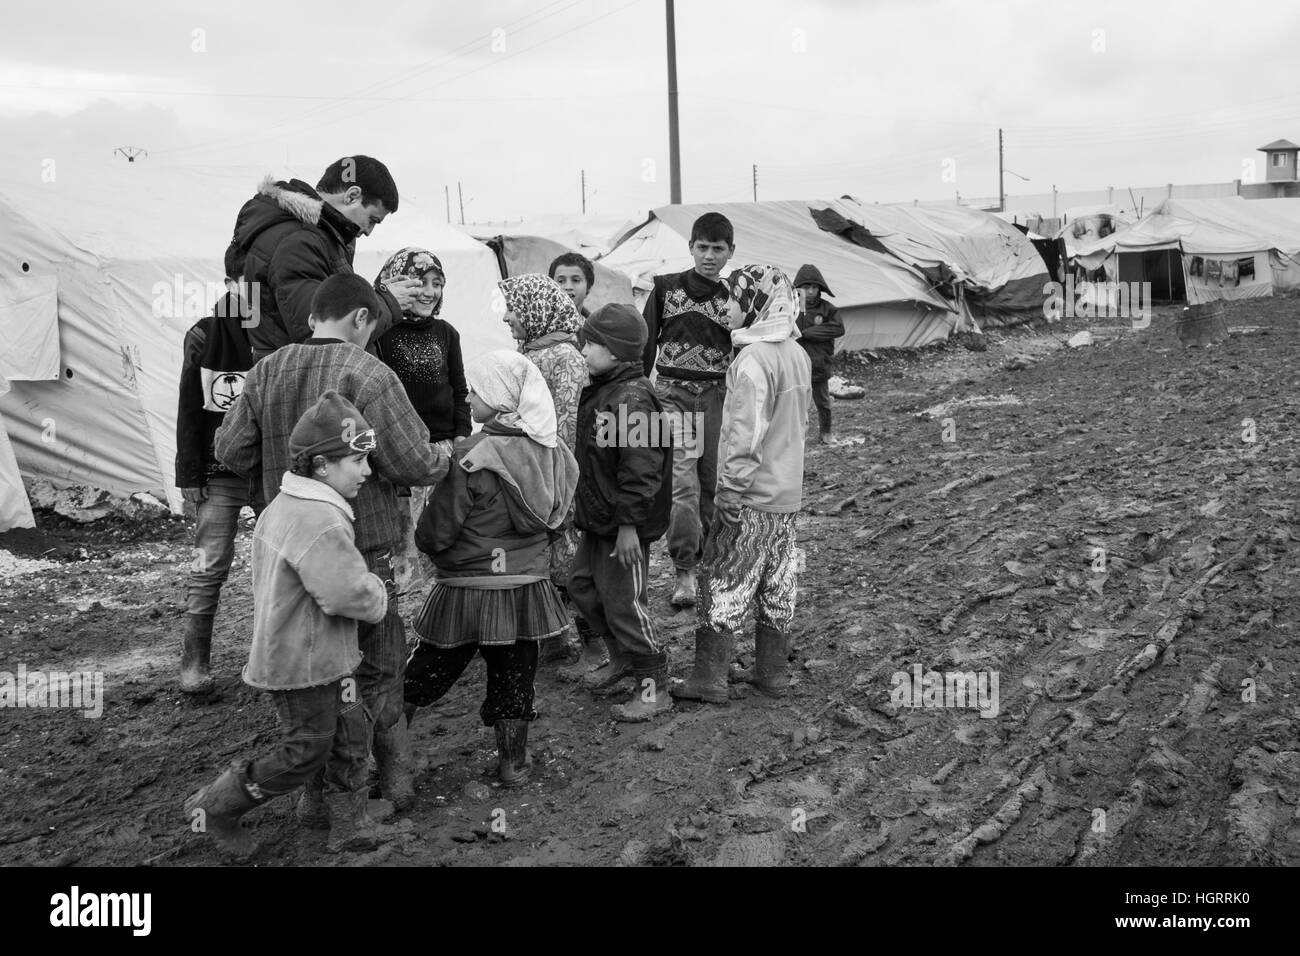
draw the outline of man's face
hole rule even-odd
[[[345,498],[350,499],[355,498],[366,479],[372,472],[368,462],[368,453],[363,452],[328,461],[323,469],[324,475],[318,474],[318,478]]]
[[[388,213],[382,201],[364,204],[360,187],[352,186],[344,194],[339,209],[345,217],[359,228],[362,235],[369,236],[375,227],[385,219]]]
[[[557,267],[555,271],[554,280],[569,296],[573,301],[576,308],[580,310],[590,290],[583,270],[577,266],[562,265]]]
[[[734,252],[734,247],[721,239],[715,241],[698,239],[689,246],[694,261],[696,271],[707,278],[716,280]]]

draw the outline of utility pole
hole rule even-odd
[[[752,169],[753,191],[753,200],[756,204],[757,200],[757,165],[753,163]]]
[[[461,182],[458,180],[458,194],[460,213],[460,224],[464,225],[465,222],[464,217],[464,207],[463,192]]]
[[[998,166],[999,188],[999,212],[1005,212],[1005,197],[1003,175],[1003,130],[999,127],[998,134]]]
[[[680,157],[678,119],[678,98],[676,64],[675,29],[674,0],[666,0],[667,46],[669,138],[670,180],[670,204],[681,204]]]
[[[582,213],[585,217],[586,211],[586,197],[585,174],[585,169],[581,169],[581,184],[582,206]]]
[[[449,194],[449,186],[444,185],[444,189],[446,209],[446,220],[449,225],[451,222],[450,201]]]

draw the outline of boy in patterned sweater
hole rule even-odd
[[[671,601],[675,608],[694,606],[696,599],[696,570],[714,513],[718,442],[725,394],[725,379],[733,356],[728,323],[729,288],[719,277],[735,251],[734,230],[728,219],[719,213],[706,213],[694,222],[688,244],[695,266],[678,275],[656,276],[644,310],[648,336],[643,359],[646,376],[658,369],[655,388],[665,411],[679,414],[683,427],[702,426],[702,435],[674,435],[673,500],[667,547],[678,573]]]

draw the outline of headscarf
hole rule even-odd
[[[465,376],[468,387],[487,404],[498,411],[497,422],[508,427],[518,427],[535,442],[549,448],[557,446],[557,419],[552,395],[538,368],[521,354],[504,350],[496,350],[479,356],[465,365]]]
[[[398,278],[415,278],[422,281],[428,273],[435,273],[445,282],[445,272],[439,259],[432,253],[419,247],[405,247],[392,255],[381,268],[378,279],[385,282]],[[426,318],[409,309],[403,311],[406,317],[419,321]],[[444,300],[440,298],[433,311],[432,316],[438,316]]]
[[[572,300],[553,279],[541,274],[525,274],[501,280],[499,284],[507,309],[516,315],[525,329],[525,345],[551,333],[576,334],[582,321]]]
[[[745,327],[731,331],[732,344],[739,348],[756,342],[779,342],[789,338],[799,338],[797,320],[799,312],[798,298],[790,281],[781,270],[773,266],[747,265],[734,270],[728,278],[732,298],[736,301],[745,317]]]

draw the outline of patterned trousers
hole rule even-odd
[[[753,606],[756,622],[785,632],[793,619],[797,590],[795,513],[773,513],[760,511],[741,505],[739,523],[728,524],[716,517],[705,546],[701,569],[701,593],[697,611],[697,620],[718,630],[733,632],[740,630],[747,611]]]

